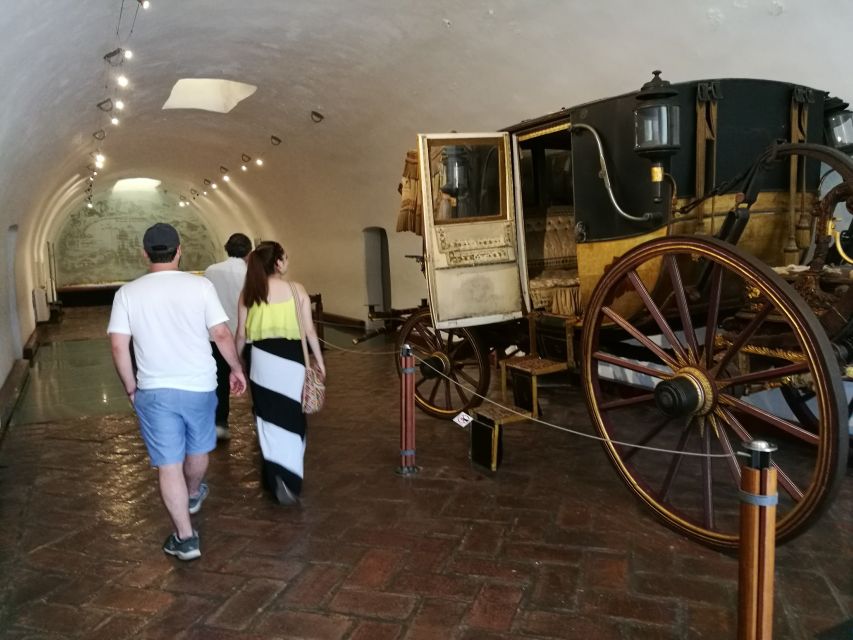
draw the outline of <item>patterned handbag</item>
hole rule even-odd
[[[321,410],[325,400],[326,390],[323,377],[318,367],[310,361],[305,335],[300,318],[300,310],[299,298],[292,283],[288,283],[291,289],[295,305],[296,316],[299,329],[304,357],[305,369],[305,374],[302,393],[302,409],[305,414],[312,414]]]

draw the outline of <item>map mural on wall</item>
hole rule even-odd
[[[147,271],[147,263],[142,254],[142,237],[146,229],[157,222],[168,222],[178,230],[182,245],[181,271],[201,271],[218,260],[221,252],[210,231],[191,207],[178,208],[173,198],[169,198],[159,191],[114,193],[103,199],[93,201],[94,208],[84,208],[69,215],[59,233],[55,242],[58,286],[106,284],[133,280]]]

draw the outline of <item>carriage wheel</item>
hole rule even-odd
[[[490,381],[490,370],[487,352],[477,337],[469,329],[459,328],[438,330],[434,328],[429,309],[423,309],[412,314],[400,330],[397,342],[398,350],[404,344],[410,345],[416,358],[415,389],[415,399],[418,406],[428,414],[441,418],[451,418],[461,411],[466,411],[482,402],[481,397],[487,394]]]
[[[669,525],[692,538],[719,549],[738,546],[740,465],[733,454],[741,441],[762,437],[780,446],[774,460],[778,473],[777,537],[782,541],[803,532],[828,504],[843,475],[847,450],[846,405],[839,369],[823,329],[802,298],[769,267],[735,247],[712,238],[672,237],[651,241],[631,250],[608,269],[596,286],[587,309],[582,338],[584,387],[590,414],[613,464],[627,485]],[[801,424],[784,406],[767,402],[768,390],[786,385],[815,396],[814,423]],[[652,293],[647,282],[656,278],[657,284]],[[668,454],[639,446],[673,451]],[[712,459],[703,454],[727,455]]]

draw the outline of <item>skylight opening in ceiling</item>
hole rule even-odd
[[[148,178],[128,178],[118,180],[114,185],[112,191],[117,192],[142,191],[153,191],[161,184],[160,180]]]
[[[197,109],[221,113],[228,113],[240,102],[253,94],[258,88],[254,85],[235,81],[218,79],[194,78],[178,80],[173,87],[170,95],[162,109]]]

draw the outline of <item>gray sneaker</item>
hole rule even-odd
[[[203,502],[210,492],[206,482],[202,482],[200,486],[199,493],[196,497],[189,496],[189,514],[197,514],[200,510]]]
[[[172,533],[166,540],[163,546],[163,550],[167,554],[175,556],[181,560],[187,561],[201,557],[200,548],[200,541],[198,532],[194,530],[192,537],[184,540],[179,539],[175,533]]]

